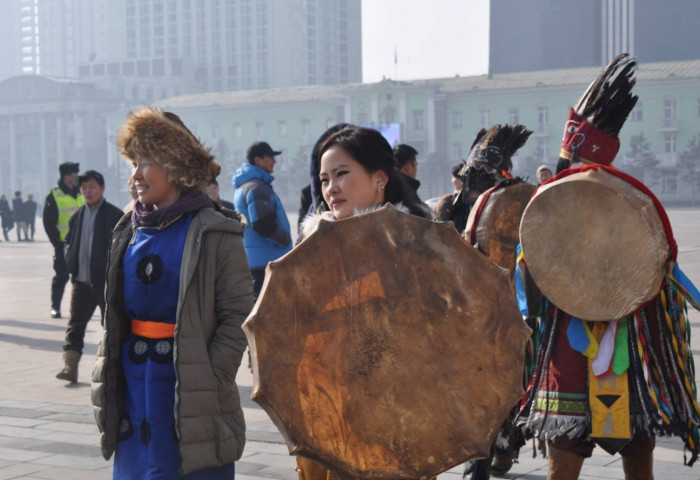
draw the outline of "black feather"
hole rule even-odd
[[[636,82],[635,73],[636,61],[627,54],[621,54],[609,63],[598,75],[589,86],[575,105],[574,110],[589,123],[601,130],[613,136],[617,137],[629,114],[638,100],[637,96],[630,93]]]

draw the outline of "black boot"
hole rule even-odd
[[[473,461],[473,468],[471,478],[471,480],[489,480],[490,476],[492,457],[488,457],[484,459]]]

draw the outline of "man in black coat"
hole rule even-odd
[[[12,206],[15,224],[16,224],[17,240],[18,242],[23,241],[28,241],[27,230],[27,225],[25,220],[24,209],[23,207],[24,203],[22,196],[21,191],[16,191],[15,196],[12,201]],[[21,233],[24,232],[24,239],[21,238]]]
[[[107,259],[112,230],[123,214],[122,210],[104,200],[105,185],[103,175],[93,170],[89,170],[79,177],[80,191],[86,203],[70,217],[68,234],[65,239],[65,259],[73,284],[70,313],[65,343],[63,347],[64,368],[57,374],[57,378],[73,383],[77,382],[79,361],[82,354],[86,326],[98,305],[103,316],[105,304],[104,293]]]
[[[25,219],[29,233],[28,241],[34,241],[35,231],[35,224],[37,208],[37,203],[34,199],[33,195],[29,194],[23,206],[23,211]]]
[[[404,181],[410,188],[408,193],[412,197],[410,202],[420,205],[423,210],[427,213],[429,219],[434,216],[432,211],[419,197],[417,191],[420,186],[420,181],[417,180],[417,167],[418,169],[417,157],[418,153],[416,149],[406,144],[399,144],[393,150],[393,154],[396,165],[400,172]]]

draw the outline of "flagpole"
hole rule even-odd
[[[394,71],[395,69],[394,76],[394,80],[396,81],[398,80],[397,75],[397,65],[398,61],[396,45],[394,47]]]

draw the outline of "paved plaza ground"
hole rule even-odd
[[[101,329],[98,315],[94,317],[88,327],[79,383],[70,386],[54,377],[62,366],[61,353],[69,307],[70,287],[68,287],[63,304],[64,319],[49,319],[49,298],[52,249],[43,232],[39,232],[35,243],[1,242],[0,250],[0,480],[17,479],[55,480],[64,479],[111,479],[111,461],[102,460],[90,402],[90,377]],[[237,480],[269,479],[292,480],[297,478],[294,458],[290,456],[281,436],[267,416],[257,405],[249,401],[253,375],[243,367],[238,377],[247,425],[247,443],[242,459],[236,464]],[[700,209],[670,209],[669,214],[680,249],[679,263],[689,277],[700,286]],[[655,475],[657,479],[700,479],[700,466],[690,468],[683,466],[683,449],[680,440],[659,439],[655,453]],[[624,479],[619,456],[610,456],[596,448],[593,457],[585,462],[581,479]],[[532,443],[521,450],[519,461],[504,478],[542,480],[546,478],[547,466],[545,459],[532,457]],[[700,313],[692,312],[690,316],[695,335],[692,344],[696,365],[700,365]],[[439,480],[460,480],[462,468],[458,467],[439,476]]]

